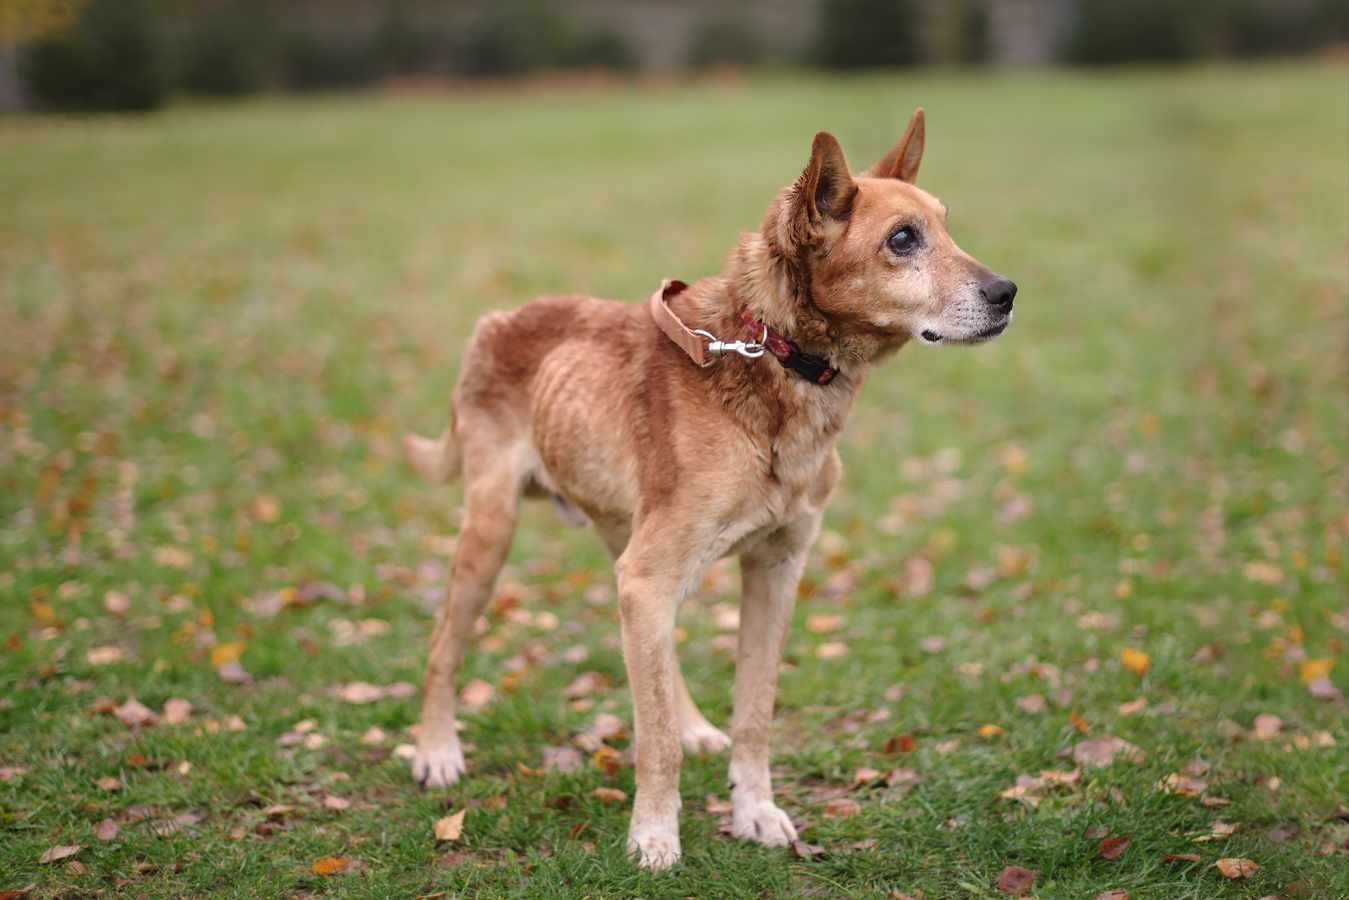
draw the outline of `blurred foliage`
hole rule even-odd
[[[219,96],[239,95],[259,91],[271,81],[274,73],[275,36],[268,24],[270,18],[264,5],[254,2],[227,5],[214,9],[192,23],[178,43],[176,57],[177,86],[191,93]]]
[[[25,47],[19,58],[19,73],[35,103],[44,108],[67,111],[149,110],[158,107],[168,94],[169,81],[164,42],[155,8],[146,0],[91,0],[73,27],[47,36]]]
[[[724,65],[752,65],[762,62],[767,55],[761,41],[750,25],[743,20],[730,18],[719,18],[704,22],[694,32],[690,39],[687,59],[689,66],[696,69]]]
[[[1262,0],[1198,0],[1181,5],[1164,0],[1134,0],[1128,4],[1110,0],[1078,0],[1076,19],[1061,53],[1066,61],[1082,64],[1117,64],[1131,62],[1171,62],[1222,55],[1253,56],[1303,52],[1349,36],[1349,7],[1340,0],[1312,0],[1302,3],[1275,4]]]
[[[602,67],[619,70],[635,69],[639,63],[636,54],[618,32],[607,30],[581,31],[549,5],[535,0],[515,0],[500,3],[479,22],[461,35],[456,47],[454,70],[462,75],[497,77],[524,73],[535,70]]]
[[[814,57],[819,64],[828,67],[845,69],[911,65],[920,62],[920,49],[914,4],[908,0],[821,0]]]

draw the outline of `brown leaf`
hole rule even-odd
[[[829,801],[826,805],[823,813],[826,818],[849,818],[861,812],[861,806],[857,801],[850,798],[840,797]]]
[[[346,857],[334,856],[328,856],[320,859],[311,865],[310,871],[317,875],[326,876],[335,874],[345,871],[351,866],[352,860]]]
[[[625,792],[619,789],[608,787],[598,787],[590,792],[591,796],[603,803],[621,803],[627,800],[627,796]]]
[[[224,683],[231,684],[245,685],[252,683],[252,676],[244,668],[241,663],[236,660],[222,664],[216,667],[217,675]]]
[[[579,771],[583,765],[583,759],[579,751],[571,747],[550,747],[543,748],[543,762],[542,771],[547,772],[555,771],[565,773],[573,773]]]
[[[1033,715],[1038,715],[1048,711],[1048,705],[1043,695],[1038,693],[1032,694],[1020,697],[1015,700],[1017,707],[1023,712]]]
[[[43,853],[39,859],[39,864],[48,864],[62,860],[74,856],[83,848],[79,845],[58,845],[50,848]]]
[[[1095,896],[1092,900],[1129,900],[1129,895],[1127,891],[1120,889],[1114,889],[1102,892]]]
[[[826,642],[818,646],[815,653],[816,657],[821,660],[831,660],[840,658],[848,654],[848,646],[841,642]]]
[[[1247,878],[1254,874],[1260,868],[1255,862],[1246,858],[1221,858],[1214,864],[1223,876],[1229,879],[1238,880]]]
[[[1075,745],[1072,756],[1076,763],[1085,767],[1103,767],[1111,765],[1118,756],[1132,762],[1141,761],[1143,755],[1139,749],[1127,741],[1117,737],[1106,735],[1100,737],[1084,740]]]
[[[1186,862],[1200,862],[1202,858],[1199,854],[1193,853],[1165,853],[1162,858],[1163,862],[1185,861]]]
[[[334,811],[343,811],[351,807],[351,802],[343,797],[329,794],[324,796],[322,804],[325,808]]]
[[[113,714],[125,725],[131,728],[154,725],[158,717],[152,710],[142,704],[132,696],[124,703],[113,710]]]
[[[883,774],[880,770],[867,767],[863,767],[855,770],[851,786],[855,788],[864,786],[880,780]]]
[[[90,665],[97,666],[118,663],[125,659],[124,651],[118,645],[106,645],[92,648],[86,654],[86,660]]]
[[[793,854],[799,858],[805,860],[809,860],[824,855],[826,852],[822,846],[807,843],[798,839],[792,842],[791,847]]]
[[[165,702],[162,718],[165,724],[180,724],[188,720],[192,711],[192,704],[188,700],[179,698],[171,698]]]
[[[1018,866],[1007,866],[1002,870],[997,879],[996,886],[1000,892],[1014,896],[1019,896],[1027,892],[1033,885],[1038,875],[1038,870],[1028,869]]]
[[[1280,734],[1283,724],[1280,717],[1270,714],[1262,714],[1255,717],[1251,733],[1252,738],[1263,741],[1272,740]]]
[[[1343,692],[1333,683],[1329,677],[1318,677],[1306,682],[1306,688],[1311,697],[1316,699],[1329,702],[1337,702],[1344,699]]]
[[[1135,648],[1126,648],[1120,651],[1120,662],[1129,671],[1136,675],[1141,676],[1147,672],[1150,666],[1150,658],[1148,654]]]
[[[608,678],[601,673],[591,671],[582,673],[575,678],[563,691],[563,696],[569,699],[576,699],[589,696],[599,690],[605,689],[608,685]]]
[[[105,818],[96,826],[95,835],[99,841],[110,841],[117,838],[119,831],[119,827],[116,821],[111,818]]]
[[[439,842],[452,842],[461,838],[467,807],[457,812],[436,821],[433,828],[435,839]]]
[[[0,766],[0,782],[9,782],[17,779],[30,771],[29,767],[21,766]]]
[[[916,740],[914,736],[910,734],[902,734],[888,738],[883,747],[883,751],[890,754],[899,753],[911,753],[915,748],[916,744]]]
[[[1125,835],[1123,836],[1107,837],[1101,840],[1098,846],[1098,853],[1100,857],[1110,861],[1116,860],[1124,853],[1131,841],[1131,836]]]
[[[123,786],[122,780],[115,776],[102,776],[96,780],[95,784],[100,789],[106,791],[115,791],[120,790]]]
[[[1145,697],[1141,697],[1134,700],[1119,704],[1118,711],[1120,715],[1129,716],[1137,714],[1141,712],[1147,708],[1148,702]]]
[[[121,616],[125,615],[129,611],[130,605],[129,600],[126,594],[116,591],[109,591],[105,593],[103,600],[103,606],[106,611],[112,615]]]
[[[733,809],[732,803],[728,800],[709,793],[705,798],[704,805],[706,812],[713,815],[721,815],[730,814]]]
[[[807,617],[806,624],[807,630],[819,634],[831,633],[842,628],[843,620],[841,616],[832,614],[813,614]]]

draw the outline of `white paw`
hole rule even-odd
[[[786,847],[797,839],[797,833],[788,815],[770,801],[736,801],[733,796],[732,823],[733,836],[771,847]]]
[[[724,752],[730,748],[731,740],[727,735],[704,720],[699,720],[681,727],[681,744],[686,753],[693,755],[708,753],[712,754]]]
[[[461,746],[456,738],[452,743],[431,748],[419,745],[412,763],[412,771],[415,779],[423,788],[444,787],[454,785],[465,772],[465,762]]]
[[[630,830],[627,843],[628,853],[636,858],[641,867],[654,872],[662,871],[674,865],[679,860],[681,853],[677,826],[652,824],[638,825],[634,823]]]

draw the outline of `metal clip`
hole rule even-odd
[[[721,341],[705,330],[694,330],[693,334],[706,338],[709,342],[706,353],[716,356],[729,353],[735,353],[747,358],[756,359],[764,355],[766,349],[763,342],[767,336],[767,329],[765,326],[763,338],[757,342],[733,341]],[[714,360],[704,365],[710,365]]]

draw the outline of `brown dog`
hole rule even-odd
[[[634,708],[637,786],[627,846],[647,868],[664,869],[678,860],[681,752],[730,750],[733,834],[774,847],[794,840],[795,827],[771,797],[768,746],[779,661],[807,553],[841,469],[834,443],[871,365],[915,337],[927,343],[978,343],[1000,334],[1010,324],[1015,287],[960,250],[948,234],[944,204],[914,185],[925,142],[921,108],[894,149],[860,178],[851,175],[839,143],[828,133],[817,134],[804,173],[773,202],[758,232],[743,235],[723,274],[687,286],[670,282],[649,304],[633,305],[574,296],[541,298],[514,312],[484,315],[464,353],[449,427],[438,441],[409,436],[405,446],[411,463],[432,478],[465,477],[466,511],[445,600],[433,633],[413,774],[425,786],[453,785],[465,770],[455,726],[455,674],[511,542],[521,496],[551,496],[590,519],[615,558],[623,648]],[[673,636],[678,608],[710,563],[730,553],[740,557],[743,590],[730,739],[707,721],[692,701],[676,660]]]

